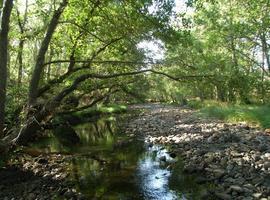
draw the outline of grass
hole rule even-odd
[[[270,128],[270,105],[235,105],[224,103],[213,101],[206,101],[206,102],[199,104],[201,103],[194,103],[193,101],[193,108],[199,108],[199,115],[203,117],[214,118],[223,120],[229,122],[245,122],[249,124],[255,125],[259,125],[260,127],[265,128],[265,129]]]

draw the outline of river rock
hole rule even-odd
[[[255,198],[260,198],[262,195],[262,193],[254,193],[252,196]]]
[[[230,188],[231,190],[236,192],[241,193],[245,190],[244,189],[237,185],[234,185],[230,186]]]
[[[265,169],[270,169],[270,161],[269,163],[268,161],[263,164],[263,165]]]
[[[231,200],[232,199],[231,195],[224,193],[215,192],[215,196],[222,200]]]
[[[225,175],[225,170],[221,169],[215,169],[212,171],[215,177],[216,178],[220,178]]]

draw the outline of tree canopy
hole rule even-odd
[[[0,133],[7,136],[11,127],[17,127],[13,139],[32,128],[46,122],[59,112],[68,112],[102,103],[159,101],[184,103],[189,99],[200,98],[201,100],[212,99],[229,102],[254,103],[266,103],[268,98],[270,61],[269,56],[269,2],[265,0],[255,1],[217,0],[209,1],[205,0],[187,1],[181,9],[175,6],[178,2],[171,0],[150,0],[128,1],[116,0],[112,1],[88,0],[57,0],[45,1],[19,0],[13,1],[7,0],[1,2],[1,36],[0,40],[1,52],[1,80]],[[152,59],[146,51],[146,47],[140,48],[142,42],[152,48],[162,49],[161,60]],[[71,107],[65,105],[72,99],[79,103]],[[158,41],[156,46],[150,43],[154,41]]]

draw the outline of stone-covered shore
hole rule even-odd
[[[193,173],[198,174],[198,183],[203,184],[207,182],[215,185],[214,189],[205,194],[205,199],[209,198],[229,200],[233,199],[238,200],[242,199],[249,200],[257,199],[264,200],[270,199],[270,135],[257,127],[251,127],[246,124],[242,123],[233,124],[211,119],[203,119],[197,116],[194,110],[186,108],[151,104],[151,105],[132,106],[131,109],[142,109],[143,111],[138,117],[126,124],[126,132],[130,134],[135,134],[140,137],[150,144],[154,143],[169,145],[174,153],[183,159],[185,172],[190,174]]]

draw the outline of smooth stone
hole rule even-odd
[[[221,169],[217,169],[213,170],[213,172],[216,178],[220,178],[225,175],[225,171]]]
[[[215,192],[215,195],[219,198],[223,200],[231,200],[232,199],[231,195],[225,193],[221,193]]]
[[[254,193],[252,196],[256,198],[260,198],[262,195],[262,193]]]
[[[263,165],[265,169],[269,169],[270,167],[270,162],[265,162]]]
[[[236,192],[240,193],[244,191],[244,189],[237,185],[234,185],[230,186],[230,189]]]

